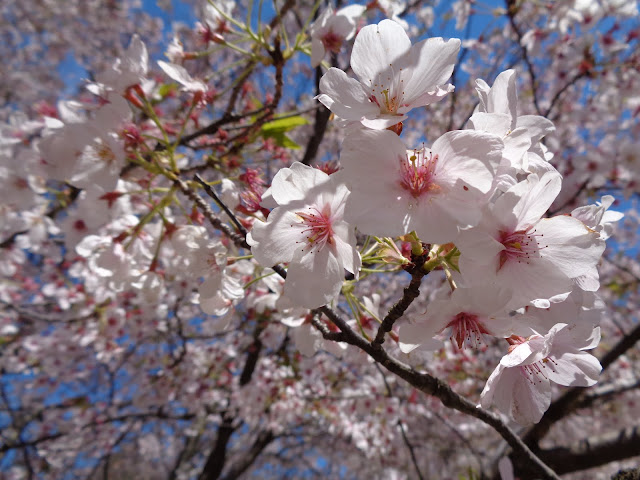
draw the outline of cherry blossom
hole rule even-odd
[[[454,88],[445,82],[451,75],[460,44],[458,39],[445,41],[441,38],[430,38],[413,45],[402,27],[392,20],[384,20],[377,25],[367,25],[356,36],[351,57],[351,66],[360,81],[347,77],[345,72],[333,67],[321,78],[318,100],[339,117],[350,122],[361,122],[364,126],[375,129],[383,129],[401,122],[407,118],[406,113],[417,107],[428,105],[439,100]]]
[[[334,12],[330,5],[322,12],[318,18],[309,28],[309,33],[312,40],[311,63],[312,67],[317,67],[323,60],[327,52],[338,53],[344,43],[352,38],[355,34],[357,21],[367,8],[361,5],[354,4],[340,9]]]
[[[492,404],[515,421],[524,425],[538,422],[549,405],[551,397],[550,381],[561,385],[587,387],[596,383],[601,367],[597,359],[584,351],[594,348],[600,341],[600,327],[569,325],[561,323],[554,326],[545,336],[535,335],[526,339],[519,337],[510,339],[510,352],[502,358],[499,365],[489,378],[481,395],[483,408],[487,408]]]
[[[449,297],[438,299],[430,303],[424,317],[420,322],[404,325],[400,331],[400,347],[403,352],[408,353],[424,342],[442,332],[442,337],[449,337],[460,349],[466,346],[478,346],[486,341],[485,336],[509,337],[512,332],[511,327],[512,321],[506,312],[505,308],[511,299],[511,292],[506,289],[498,289],[493,285],[469,287],[460,287],[453,291]]]
[[[364,233],[382,236],[396,236],[415,231],[422,241],[440,243],[453,242],[460,228],[464,229],[477,224],[480,220],[482,203],[491,186],[495,166],[501,157],[502,143],[500,139],[491,135],[469,131],[457,131],[447,133],[435,141],[430,149],[407,150],[402,141],[393,132],[362,130],[349,135],[344,141],[341,161],[344,167],[344,179],[351,191],[345,211],[346,219],[357,226]]]
[[[639,111],[637,4],[623,1],[519,2],[489,10],[476,1],[442,2],[433,5],[383,0],[321,12],[313,2],[283,2],[275,9],[236,1],[158,2],[114,2],[6,0],[2,1],[0,103],[0,319],[3,476],[19,479],[30,477],[200,478],[215,465],[221,477],[256,476],[435,478],[479,477],[554,478],[544,465],[571,479],[606,479],[627,464],[612,460],[635,446],[634,419],[639,417],[637,334],[638,276]],[[479,402],[533,428],[518,429],[472,405]],[[320,82],[308,59],[311,50],[313,66],[331,50],[332,68]],[[595,469],[563,473],[584,466],[578,459],[586,439]],[[437,38],[466,23],[460,41]],[[526,441],[534,454],[523,455],[516,435]],[[561,409],[566,392],[575,401]]]
[[[349,193],[345,186],[323,172],[295,162],[290,168],[283,169],[275,176],[270,190],[271,196],[278,206],[269,215],[267,222],[255,222],[247,240],[257,261],[264,266],[272,266],[282,262],[290,262],[283,292],[294,304],[314,308],[330,302],[339,292],[344,278],[344,269],[356,275],[360,267],[360,256],[355,247],[355,236],[351,227],[343,219],[345,202]]]
[[[547,172],[539,179],[536,174],[529,175],[526,180],[513,186],[486,209],[482,220],[476,228],[462,232],[456,244],[462,252],[460,266],[463,276],[471,282],[489,278],[494,279],[498,285],[513,289],[513,307],[519,307],[530,301],[549,298],[555,295],[571,291],[573,280],[591,271],[598,261],[604,249],[604,244],[596,233],[578,220],[569,216],[541,217],[560,191],[561,178],[557,173]]]

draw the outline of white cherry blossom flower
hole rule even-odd
[[[270,213],[266,222],[255,222],[247,240],[257,261],[264,266],[269,267],[282,262],[290,262],[283,291],[293,304],[310,308],[316,308],[329,302],[338,295],[343,282],[345,269],[357,275],[361,262],[360,256],[355,247],[356,243],[353,228],[343,220],[344,205],[350,191],[336,179],[321,171],[296,162],[291,167],[280,170],[275,176],[270,190],[271,198],[279,205]]]
[[[499,285],[513,289],[514,295],[511,307],[517,308],[537,299],[547,299],[559,294],[571,292],[575,279],[591,271],[598,261],[605,247],[604,241],[600,240],[599,235],[575,218],[563,215],[547,218],[542,218],[560,190],[561,178],[559,174],[550,172],[540,177],[531,173],[526,180],[513,186],[486,209],[482,220],[477,227],[461,232],[456,244],[461,251],[460,266],[463,277],[470,283],[492,280]]]
[[[495,136],[470,130],[449,132],[435,141],[430,149],[408,150],[398,136],[389,131],[364,129],[353,133],[344,140],[341,161],[344,168],[344,179],[351,192],[345,212],[346,219],[364,233],[381,236],[399,236],[415,230],[422,241],[433,243],[446,243],[454,240],[459,228],[467,228],[478,223],[481,217],[481,208],[484,198],[492,184],[495,166],[501,159],[502,140]]]
[[[130,44],[123,56],[115,61],[111,68],[97,75],[95,84],[91,84],[87,87],[92,93],[100,95],[112,91],[122,95],[129,87],[142,83],[146,78],[149,68],[149,58],[146,46],[137,34],[132,37]]]
[[[561,323],[554,325],[546,336],[535,335],[526,339],[519,337],[510,337],[511,347],[489,378],[481,396],[481,406],[486,409],[492,404],[515,421],[524,425],[538,422],[549,406],[551,397],[551,382],[566,386],[590,386],[596,383],[602,367],[596,358],[583,351],[595,348],[600,341],[600,328],[589,325],[571,325]]]
[[[460,287],[453,291],[450,297],[437,299],[429,304],[424,321],[412,324],[406,324],[401,327],[399,335],[400,341],[400,348],[404,353],[408,353],[420,345],[431,340],[437,334],[442,332],[444,337],[449,337],[461,350],[465,345],[476,347],[483,342],[485,336],[507,337],[511,335],[511,322],[505,308],[511,297],[511,292],[507,289],[498,289],[492,284],[479,286],[467,287]]]
[[[335,12],[329,5],[309,28],[309,33],[312,40],[312,46],[311,63],[312,67],[316,67],[321,63],[327,52],[338,53],[344,43],[352,38],[355,33],[357,20],[366,10],[365,6],[354,4],[343,8]]]
[[[580,220],[590,228],[598,232],[602,240],[606,240],[612,235],[614,226],[613,223],[618,221],[625,217],[623,213],[609,209],[615,200],[613,196],[609,195],[604,195],[601,200],[594,205],[583,206],[575,209],[571,212],[571,216]]]
[[[406,113],[414,108],[434,103],[453,90],[453,86],[445,83],[451,75],[460,46],[459,39],[428,38],[412,46],[411,42],[404,29],[397,23],[391,20],[384,20],[378,24],[365,26],[356,37],[351,55],[351,66],[360,81],[347,77],[345,72],[333,67],[321,78],[318,100],[339,117],[350,122],[360,122],[368,128],[383,129],[398,124],[407,118]]]
[[[501,170],[504,171],[508,168],[515,169],[517,174],[530,170],[528,152],[544,157],[540,141],[544,136],[554,131],[555,127],[551,121],[539,115],[518,115],[518,100],[516,88],[516,76],[514,70],[506,70],[497,76],[492,87],[480,79],[476,80],[476,88],[480,101],[476,113],[470,118],[469,125],[473,129],[483,131],[497,135],[502,138],[505,145]]]

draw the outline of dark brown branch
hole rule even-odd
[[[262,327],[258,326],[254,333],[254,340],[247,350],[247,358],[242,372],[240,378],[239,383],[241,387],[247,385],[250,381],[257,365],[258,359],[263,345],[259,337],[263,329]]]
[[[235,215],[230,210],[224,202],[219,198],[215,192],[197,173],[194,177],[195,181],[202,185],[205,191],[218,205],[227,215],[235,225],[239,233],[246,236],[247,232],[243,225],[239,221]]]
[[[375,346],[351,329],[347,322],[329,307],[318,308],[344,333],[345,342],[355,346],[366,352],[376,361],[392,373],[403,379],[419,390],[440,400],[444,406],[454,409],[478,419],[490,426],[500,434],[512,448],[515,456],[530,467],[538,478],[560,480],[555,472],[542,462],[509,426],[503,422],[499,416],[477,406],[462,396],[453,391],[447,383],[427,373],[419,372],[389,355],[381,346]]]
[[[585,439],[576,444],[569,447],[558,447],[540,451],[540,457],[559,474],[573,472],[596,467],[635,456],[640,455],[640,427],[634,426],[618,432],[613,432],[594,438]]]
[[[0,446],[0,453],[4,453],[10,450],[17,449],[25,449],[28,447],[33,447],[45,442],[49,441],[54,440],[65,435],[62,433],[56,433],[36,438],[32,440],[26,441],[22,441],[14,443],[5,443]]]
[[[233,424],[233,420],[227,416],[223,416],[223,420],[222,423],[218,429],[216,443],[206,462],[202,472],[199,477],[199,480],[217,480],[222,472],[226,459],[226,452],[229,441],[236,427]]]
[[[307,143],[305,153],[301,162],[306,165],[311,165],[314,161],[317,155],[319,147],[323,139],[331,113],[330,110],[323,106],[320,106],[315,113],[315,117],[313,133]],[[322,75],[322,71],[320,67],[316,67],[315,73],[316,85],[316,92],[319,93],[319,82]]]
[[[223,478],[223,480],[235,480],[241,476],[255,461],[256,459],[271,442],[276,438],[271,430],[265,430],[259,432],[252,446],[248,452],[244,453],[240,460],[231,466],[226,474]]]
[[[633,382],[621,385],[610,385],[599,389],[590,394],[584,394],[579,400],[575,408],[586,408],[591,406],[594,404],[606,401],[612,398],[632,390],[640,389],[640,380]]]
[[[518,44],[520,47],[523,61],[525,62],[530,79],[533,100],[534,106],[538,115],[542,115],[542,111],[539,105],[537,97],[537,87],[538,83],[536,75],[526,47],[522,42],[522,34],[515,21],[515,15],[517,14],[518,8],[516,0],[506,0],[507,14],[511,27],[517,36]]]
[[[220,220],[215,214],[207,202],[206,202],[184,182],[180,178],[173,181],[178,187],[189,199],[193,201],[214,228],[219,230],[232,240],[237,246],[249,250],[250,246],[246,242],[245,235],[236,233],[225,223]]]
[[[412,263],[404,268],[412,277],[409,285],[405,287],[402,299],[394,305],[383,320],[372,343],[373,347],[380,347],[384,342],[385,334],[391,331],[396,320],[400,318],[411,304],[418,296],[420,292],[419,290],[422,279],[427,273],[423,269],[424,264],[428,258],[429,247],[424,246],[424,254],[417,256],[412,256]]]
[[[568,82],[561,88],[556,92],[550,103],[548,107],[543,114],[543,116],[548,117],[563,93],[570,87],[576,83],[580,79],[584,77],[589,75],[589,71],[583,71],[576,75]]]

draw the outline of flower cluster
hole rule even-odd
[[[400,327],[399,345],[402,352],[440,348],[439,339],[450,337],[457,349],[489,343],[492,337],[506,339],[509,349],[482,392],[482,406],[494,405],[518,423],[538,422],[551,399],[550,380],[563,385],[593,385],[600,369],[596,358],[583,351],[596,347],[599,337],[597,315],[585,315],[599,286],[597,264],[604,250],[608,222],[620,218],[603,215],[611,200],[605,200],[604,206],[579,208],[574,215],[553,215],[548,211],[561,190],[562,177],[551,164],[542,139],[555,128],[545,117],[519,114],[514,70],[502,72],[492,87],[478,79],[479,105],[464,129],[447,132],[428,146],[408,147],[399,135],[411,109],[435,102],[454,89],[448,83],[460,44],[458,40],[428,39],[413,45],[402,27],[389,19],[363,28],[356,36],[350,64],[359,81],[347,77],[344,71],[331,67],[321,79],[319,100],[337,116],[346,133],[340,156],[341,170],[330,176],[298,163],[277,173],[270,190],[263,197],[263,206],[276,206],[265,223],[256,221],[248,238],[255,258],[267,268],[283,261],[289,264],[284,293],[294,305],[316,308],[336,298],[345,279],[345,269],[356,277],[361,263],[353,228],[373,239],[411,237],[414,243],[430,250],[425,270],[446,269],[449,281],[429,305],[424,316]],[[576,304],[574,315],[551,321],[547,311],[563,304]]]

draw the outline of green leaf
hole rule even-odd
[[[275,142],[277,146],[290,149],[301,149],[300,145],[287,136],[285,132],[291,131],[297,127],[310,123],[306,118],[299,116],[294,116],[275,120],[265,123],[261,128],[261,134],[265,139],[272,138]]]
[[[273,134],[262,134],[266,138],[273,138],[277,146],[285,148],[294,149],[301,149],[300,145],[294,141],[283,132],[278,132]]]
[[[293,130],[295,128],[310,123],[307,119],[301,116],[293,116],[291,117],[276,119],[271,121],[264,124],[261,129],[263,134],[267,134],[267,137],[274,133],[282,133]]]

